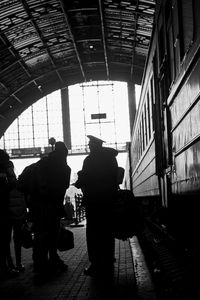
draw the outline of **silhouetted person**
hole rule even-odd
[[[13,262],[10,249],[8,249],[7,257],[8,265],[13,269],[15,269],[20,272],[24,270],[24,266],[21,261],[22,246],[21,237],[21,229],[27,218],[28,212],[27,214],[27,209],[24,195],[16,188],[14,188],[10,193],[9,208],[10,238],[12,238],[12,234],[13,234],[13,238],[15,255],[15,265]]]
[[[63,142],[57,142],[55,145],[55,150],[50,153],[47,157],[41,159],[36,167],[37,169],[37,176],[36,183],[37,181],[36,193],[30,194],[30,214],[33,224],[34,238],[33,253],[34,271],[41,276],[50,272],[56,272],[67,267],[57,254],[57,242],[60,226],[60,220],[64,215],[63,201],[66,190],[69,186],[70,180],[71,169],[67,164],[66,159],[69,151]]]
[[[115,149],[104,147],[102,147],[103,141],[100,139],[88,134],[90,154],[85,159],[83,163],[82,169],[78,174],[78,179],[74,186],[82,189],[85,208],[86,208],[86,218],[87,222],[86,232],[88,255],[91,265],[85,269],[85,274],[92,276],[108,276],[113,275],[114,253],[114,237],[112,231],[112,223],[113,203],[116,192],[118,188],[118,166],[116,158],[118,153]]]
[[[14,166],[10,159],[8,154],[4,150],[0,149],[0,200],[1,198],[0,205],[0,236],[1,240],[0,251],[0,278],[4,279],[9,278],[15,276],[18,272],[8,266],[7,258],[10,245],[10,233],[9,210],[9,204],[10,192],[16,185],[16,176],[14,172]]]

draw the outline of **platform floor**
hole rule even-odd
[[[85,233],[85,224],[83,221],[82,226],[69,228],[74,232],[75,244],[74,249],[58,253],[68,266],[68,269],[57,276],[49,279],[39,284],[35,282],[32,263],[32,249],[22,249],[22,262],[25,266],[25,271],[19,274],[16,278],[0,281],[0,299],[4,300],[8,299],[13,300],[19,299],[40,300],[66,299],[71,300],[95,300],[114,299],[121,300],[146,299],[156,299],[153,286],[150,275],[146,266],[143,255],[136,237],[126,241],[122,241],[116,240],[115,253],[116,260],[115,265],[115,270],[113,283],[107,283],[100,279],[94,279],[88,276],[85,276],[83,272],[85,267],[88,266],[88,260]]]

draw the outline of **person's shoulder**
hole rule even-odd
[[[9,160],[6,166],[6,168],[7,172],[15,174],[13,173],[15,173],[14,169],[14,165],[12,161],[10,160]]]
[[[41,165],[39,164],[44,164],[48,163],[51,159],[51,156],[49,155],[47,156],[45,156],[41,158],[41,159],[36,162],[36,164]]]
[[[102,153],[108,156],[115,157],[118,155],[118,151],[116,149],[108,147],[102,147]]]
[[[89,155],[85,157],[84,162],[84,163],[91,159],[92,156],[91,153]]]
[[[90,167],[94,160],[94,158],[91,154],[91,152],[89,155],[84,158],[83,163],[82,169],[86,169],[84,168],[88,169],[86,168]]]
[[[71,167],[67,164],[66,163],[66,167],[68,171],[71,171]]]

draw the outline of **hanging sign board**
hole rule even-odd
[[[106,117],[106,113],[100,113],[96,114],[91,114],[91,119],[105,119]]]

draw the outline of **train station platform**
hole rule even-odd
[[[134,237],[129,240],[123,241],[116,239],[115,254],[116,261],[115,264],[114,277],[112,282],[107,282],[102,278],[95,279],[88,276],[84,275],[84,268],[89,265],[87,253],[85,229],[85,221],[77,226],[70,227],[74,234],[75,247],[73,249],[63,252],[58,253],[68,266],[68,269],[54,277],[53,276],[37,284],[34,279],[32,260],[32,249],[26,249],[22,248],[22,262],[25,266],[25,270],[14,278],[0,281],[0,298],[3,300],[22,300],[26,299],[31,300],[51,300],[55,299],[62,300],[102,300],[106,299],[129,300],[137,299],[152,300],[156,299],[154,288],[141,248],[138,241],[137,237]]]

